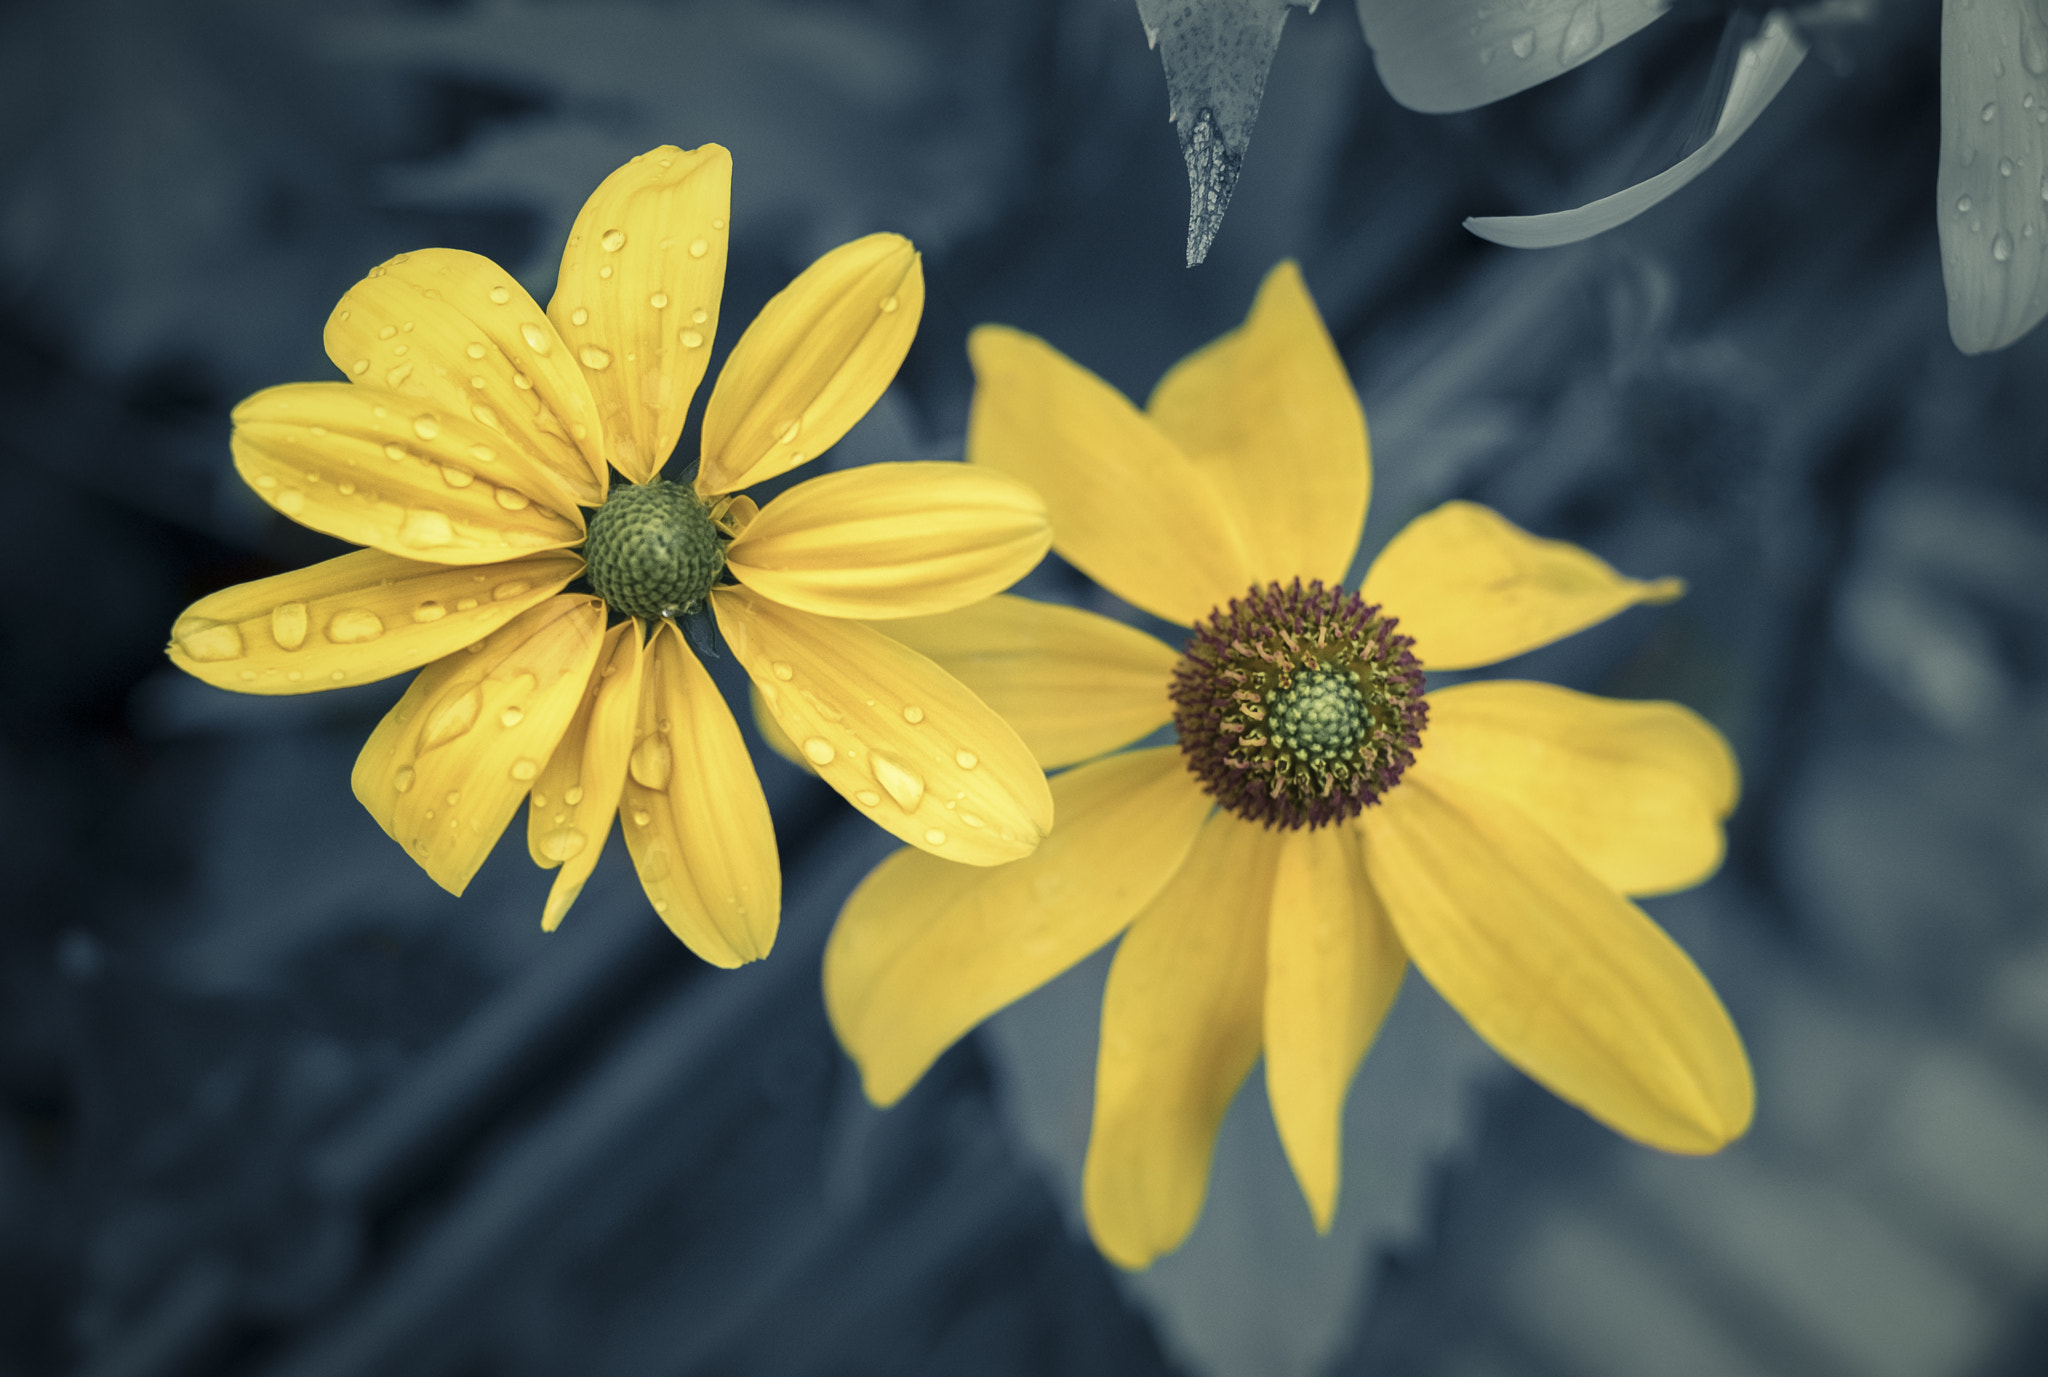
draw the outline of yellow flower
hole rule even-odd
[[[903,851],[874,870],[846,903],[825,955],[827,1009],[876,1103],[897,1100],[944,1049],[986,1017],[1122,934],[1105,995],[1083,1202],[1096,1243],[1117,1264],[1138,1268],[1182,1242],[1199,1215],[1220,1117],[1262,1051],[1277,1129],[1319,1229],[1337,1204],[1342,1101],[1411,961],[1507,1060],[1621,1133],[1672,1152],[1712,1152],[1746,1130],[1754,1092],[1742,1043],[1714,992],[1686,955],[1627,896],[1696,885],[1718,868],[1739,779],[1722,737],[1683,706],[1608,700],[1534,682],[1472,682],[1421,694],[1420,666],[1461,670],[1502,660],[1681,590],[1674,581],[1636,582],[1572,545],[1533,538],[1484,507],[1456,501],[1419,517],[1389,543],[1354,596],[1338,587],[1363,529],[1371,476],[1363,414],[1296,268],[1271,272],[1245,325],[1173,368],[1143,412],[1039,339],[997,326],[975,332],[970,458],[1032,482],[1047,498],[1059,553],[1136,607],[1193,629],[1184,653],[1099,615],[1007,597],[894,628],[1009,718],[1054,778],[1060,825],[1032,857],[995,871],[970,871]],[[1174,721],[1179,745],[1117,751]]]
[[[282,385],[253,396],[235,410],[234,463],[259,495],[289,518],[369,548],[200,599],[175,622],[168,654],[178,666],[218,687],[266,695],[318,691],[426,667],[368,741],[352,775],[356,796],[437,882],[459,895],[529,794],[529,847],[537,865],[560,868],[543,919],[553,929],[593,870],[615,810],[649,899],[673,931],[706,961],[731,967],[767,954],[779,923],[780,873],[768,808],[732,715],[672,619],[708,601],[728,646],[824,779],[897,836],[954,860],[988,866],[1028,854],[1052,820],[1046,780],[1017,735],[952,677],[864,621],[943,612],[1006,587],[1041,559],[1050,542],[1042,501],[1019,480],[961,464],[881,464],[813,478],[760,507],[737,490],[787,472],[837,442],[888,387],[917,329],[924,294],[919,256],[904,238],[878,233],[828,252],[767,305],[734,346],[707,404],[694,483],[660,480],[704,371],[717,320],[727,252],[731,159],[723,147],[653,149],[606,177],[576,219],[546,313],[503,268],[476,254],[442,248],[396,257],[347,292],[327,324],[325,348],[350,382]],[[597,596],[561,591],[584,574]]]

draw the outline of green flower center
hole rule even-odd
[[[1176,725],[1186,766],[1218,803],[1250,821],[1287,828],[1319,827],[1354,816],[1393,789],[1420,747],[1427,716],[1422,669],[1412,652],[1412,639],[1396,632],[1394,620],[1345,590],[1297,582],[1256,587],[1194,626],[1171,687]]]
[[[645,484],[616,483],[590,518],[584,553],[590,585],[612,608],[641,619],[672,617],[702,606],[725,564],[723,542],[706,506],[688,485],[658,480]]]

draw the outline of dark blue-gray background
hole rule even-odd
[[[2048,334],[1973,360],[1949,345],[1935,240],[1937,7],[1895,0],[1838,29],[1734,153],[1679,198],[1601,241],[1549,254],[1516,254],[1466,237],[1461,216],[1577,205],[1668,164],[1698,132],[1727,12],[1700,2],[1550,86],[1466,116],[1416,116],[1383,94],[1348,6],[1292,15],[1231,213],[1204,268],[1181,267],[1186,191],[1159,67],[1128,0],[777,0],[738,4],[521,0],[17,0],[0,7],[0,692],[0,1373],[276,1375],[1114,1373],[1441,1374],[1445,1377],[2032,1377],[2048,1350]],[[1729,732],[1747,771],[1726,872],[1700,892],[1650,905],[1710,971],[1748,1037],[1760,1085],[1757,1129],[1721,1158],[1686,1162],[1625,1144],[1504,1068],[1413,978],[1355,1092],[1338,1229],[1318,1242],[1280,1160],[1255,1076],[1226,1127],[1208,1216],[1184,1252],[1133,1281],[1102,1263],[1073,1222],[1099,959],[969,1038],[892,1112],[869,1109],[822,1019],[816,960],[831,913],[886,840],[811,781],[764,754],[788,880],[782,940],[770,962],[732,975],[702,968],[658,925],[615,844],[562,933],[537,930],[546,879],[507,843],[461,901],[442,894],[350,798],[351,758],[402,682],[299,700],[232,698],[183,679],[160,656],[170,620],[189,599],[335,550],[254,502],[228,465],[227,411],[258,386],[332,376],[318,338],[338,293],[394,251],[447,244],[499,257],[545,299],[569,216],[607,170],[657,142],[734,150],[734,243],[720,346],[812,255],[875,228],[917,238],[931,291],[922,334],[896,388],[833,461],[957,456],[967,400],[966,329],[996,319],[1040,333],[1138,398],[1174,359],[1236,322],[1272,261],[1298,257],[1369,409],[1378,475],[1368,553],[1417,510],[1462,495],[1693,591],[1510,668],[1614,694],[1681,698]],[[1038,592],[1090,596],[1056,569]]]

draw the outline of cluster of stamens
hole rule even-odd
[[[590,516],[584,552],[586,575],[594,591],[615,610],[648,620],[690,612],[703,604],[725,566],[724,543],[708,508],[689,485],[658,480],[646,484],[614,483],[603,504]]]
[[[1180,744],[1188,768],[1220,804],[1248,820],[1284,828],[1319,827],[1354,816],[1392,789],[1415,757],[1427,719],[1422,668],[1412,652],[1413,639],[1395,632],[1396,621],[1352,593],[1298,580],[1254,589],[1195,626],[1171,685]]]

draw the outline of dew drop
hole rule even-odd
[[[613,275],[613,269],[611,265],[607,264],[599,268],[598,276],[602,279],[610,279]]]
[[[2013,247],[2013,242],[2010,235],[2001,229],[1994,237],[1992,244],[1992,255],[1995,261],[2003,264],[2011,258]]]
[[[395,388],[400,386],[409,379],[413,371],[413,363],[406,362],[387,370],[386,376],[386,382],[388,386]]]
[[[701,333],[695,330],[686,329],[681,332],[679,338],[681,343],[687,348],[697,348],[702,346],[704,339]]]
[[[700,238],[692,240],[688,248],[690,255],[694,258],[702,258],[708,251],[709,246],[706,240]]]
[[[904,812],[914,812],[924,797],[925,785],[923,778],[898,759],[883,752],[873,752],[871,767],[877,781]]]
[[[490,301],[494,304],[506,304],[510,298],[509,290],[502,286],[495,286],[490,289],[488,294]]]
[[[830,764],[837,756],[836,750],[829,742],[819,737],[811,737],[804,741],[802,748],[805,755],[813,764],[820,766]]]
[[[308,628],[308,610],[305,602],[290,602],[274,607],[271,617],[272,636],[278,645],[289,651],[298,649],[303,644]]]
[[[921,723],[924,719],[925,714],[921,707],[910,705],[903,708],[902,716],[905,721],[913,725]]]
[[[428,600],[420,603],[413,611],[412,615],[415,622],[427,623],[439,620],[447,615],[446,609],[439,601]]]
[[[586,324],[589,318],[589,314],[586,308],[578,307],[571,314],[572,324],[579,326]]]
[[[1974,203],[1971,197],[1967,195],[1961,195],[1956,202],[1956,209],[1958,214],[1967,214],[1972,210]]]
[[[1560,42],[1559,59],[1561,64],[1568,67],[1577,64],[1592,54],[1599,46],[1602,36],[1602,28],[1597,0],[1588,0],[1573,12]]]
[[[984,821],[977,815],[963,810],[960,815],[963,821],[967,823],[970,827],[981,828],[985,826]]]
[[[650,306],[657,310],[665,309],[669,302],[669,298],[665,292],[656,292],[650,296],[649,301]]]
[[[606,231],[600,238],[601,247],[608,252],[615,252],[621,249],[625,245],[627,237],[623,230],[615,228]]]
[[[565,793],[564,800],[571,808],[580,804],[584,796],[584,789],[579,785],[570,787]]]
[[[942,830],[937,828],[929,828],[923,833],[926,843],[936,846],[945,844],[948,835]]]
[[[856,793],[855,799],[863,806],[872,808],[879,805],[881,798],[879,794],[871,790],[861,790]]]
[[[425,509],[410,509],[406,513],[400,535],[401,542],[416,547],[434,547],[449,544],[453,538],[452,527],[447,517],[441,513]]]
[[[341,611],[329,620],[324,632],[327,639],[340,644],[359,644],[374,640],[381,636],[385,629],[380,617],[372,611],[358,608]]]
[[[465,470],[447,465],[440,465],[440,473],[445,483],[452,488],[461,489],[470,486],[474,481],[474,475]]]
[[[523,711],[515,706],[509,706],[500,713],[500,724],[508,729],[517,725],[524,719]]]
[[[499,585],[493,591],[493,599],[499,601],[511,600],[528,592],[532,586],[530,581],[515,579]]]
[[[530,499],[523,494],[508,488],[497,488],[494,494],[497,505],[508,511],[520,511],[530,506]]]
[[[304,494],[296,490],[286,489],[279,493],[276,500],[276,506],[287,515],[295,515],[305,507],[305,499]]]
[[[791,666],[784,662],[774,661],[771,666],[774,676],[779,680],[787,682],[793,678],[793,671]]]
[[[1980,111],[1980,122],[1989,123],[1995,119],[1997,111],[1996,102],[1987,102]]]
[[[672,768],[672,754],[667,742],[657,735],[650,735],[635,747],[629,759],[629,770],[634,780],[645,788],[661,791],[667,788]]]
[[[343,496],[351,496],[357,491],[356,486],[351,482],[344,481],[337,484],[337,491]]]
[[[2001,158],[1999,165],[1999,171],[2002,177],[2010,177],[2015,174],[2016,168],[2014,162],[2009,158]]]
[[[424,414],[415,418],[412,429],[419,438],[431,440],[438,435],[440,429],[437,418],[431,414]]]
[[[1520,59],[1526,59],[1532,55],[1535,43],[1535,34],[1531,31],[1525,30],[1512,38],[1509,46],[1514,55]]]
[[[708,313],[706,309],[701,306],[693,310],[691,317],[693,323],[700,324],[706,323],[708,319]]]
[[[387,324],[380,329],[377,336],[381,340],[387,340],[393,338],[397,332],[395,327]]]
[[[557,862],[564,862],[575,857],[587,847],[587,838],[583,832],[573,827],[561,827],[548,832],[540,839],[539,850],[546,859]]]
[[[530,322],[521,324],[520,332],[525,342],[535,353],[543,356],[549,353],[551,347],[548,332],[541,326]]]
[[[635,810],[632,816],[634,824],[645,827],[651,820],[651,814],[646,810]]]
[[[366,358],[358,358],[351,367],[351,371],[358,376],[365,374],[370,366],[370,361]]]
[[[586,345],[579,352],[579,357],[584,365],[594,370],[602,370],[608,367],[611,362],[611,355],[605,350],[596,346]]]
[[[397,771],[393,781],[396,792],[403,794],[409,791],[413,787],[416,778],[415,771],[410,767],[402,767]]]
[[[778,442],[785,444],[792,442],[798,437],[801,429],[801,420],[790,420],[784,424],[778,435]]]
[[[480,691],[474,687],[443,703],[436,708],[423,729],[421,739],[421,750],[426,751],[438,748],[468,732],[476,723],[482,707]]]
[[[978,758],[972,751],[963,750],[956,752],[956,763],[963,770],[975,769],[978,764]]]
[[[512,779],[522,782],[530,781],[536,777],[539,771],[538,763],[529,758],[522,758],[515,761],[511,767],[509,772]]]
[[[899,308],[899,301],[896,296],[892,295],[882,299],[878,306],[881,313],[892,313]]]
[[[242,657],[246,651],[239,629],[234,624],[220,623],[204,627],[180,638],[179,646],[191,659],[202,662],[219,662],[232,660]]]

